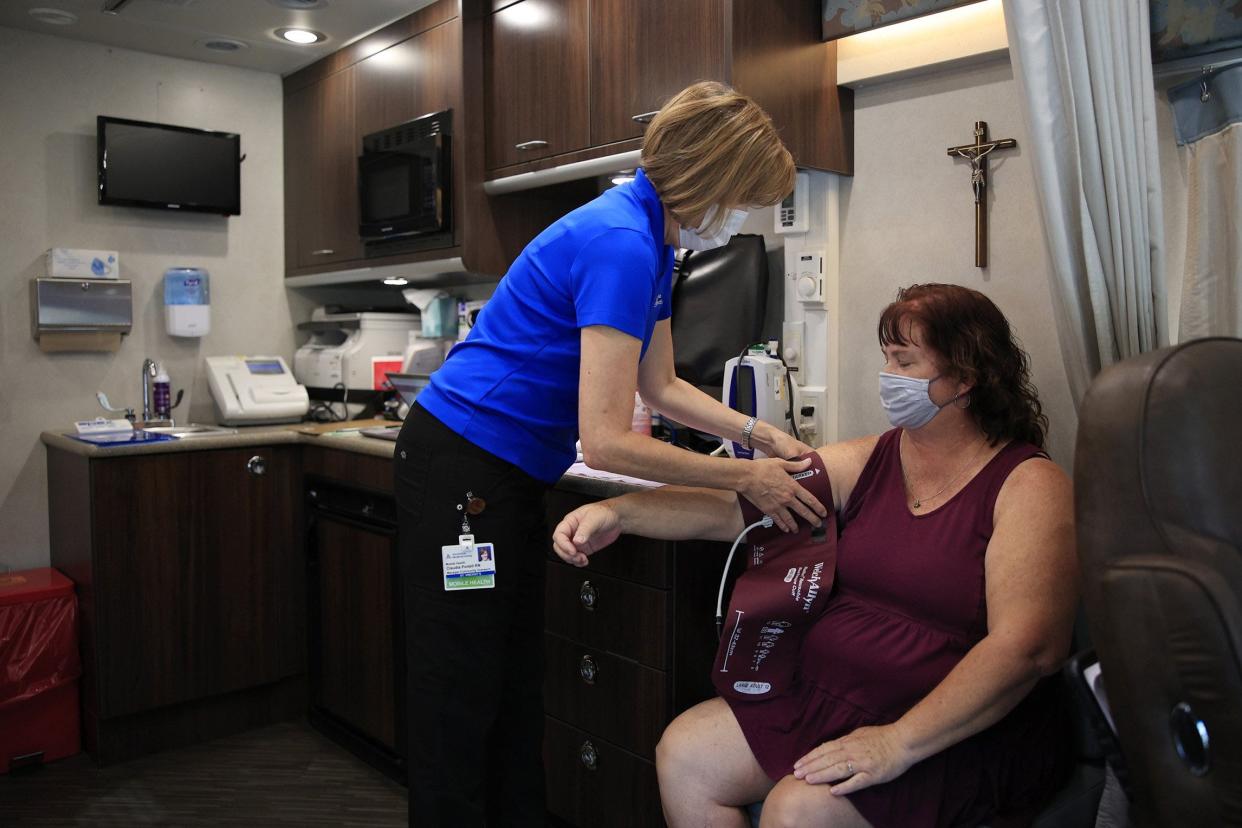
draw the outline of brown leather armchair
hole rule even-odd
[[[1201,339],[1127,360],[1101,372],[1093,384],[1080,412],[1074,475],[1078,546],[1087,616],[1116,725],[1136,826],[1242,826],[1242,339]]]

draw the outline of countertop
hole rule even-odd
[[[304,425],[289,425],[237,427],[236,433],[226,433],[141,444],[104,446],[83,442],[66,435],[72,428],[42,432],[41,440],[45,445],[77,455],[95,459],[135,455],[161,454],[294,444],[298,444],[373,456],[388,459],[394,455],[395,442],[363,436],[356,431],[309,434],[299,431]],[[571,472],[563,476],[557,485],[558,489],[596,497],[610,497],[647,488],[624,481],[585,476]]]

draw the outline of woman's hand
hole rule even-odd
[[[831,783],[830,791],[835,795],[847,794],[897,778],[914,763],[914,757],[904,748],[893,726],[860,727],[844,737],[824,743],[809,752],[794,764],[794,776],[812,784]]]
[[[823,517],[827,516],[827,510],[814,495],[797,483],[790,475],[806,470],[812,464],[810,459],[795,461],[772,458],[750,461],[746,461],[750,467],[747,477],[738,491],[765,514],[771,516],[782,531],[793,532],[798,527],[792,511],[816,527],[821,525]]]
[[[574,510],[562,519],[553,532],[553,546],[557,555],[565,562],[580,567],[587,566],[588,557],[616,540],[621,533],[619,517],[614,509],[603,503],[591,503]]]

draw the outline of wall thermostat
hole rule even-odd
[[[810,250],[798,253],[794,270],[789,274],[796,299],[803,304],[814,305],[822,305],[825,299],[824,280],[824,250]]]
[[[794,190],[776,207],[774,232],[778,234],[795,234],[806,233],[809,228],[809,176],[803,172],[796,173]]]

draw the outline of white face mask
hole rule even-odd
[[[710,235],[705,235],[705,229],[711,225],[719,208],[712,206],[706,213],[699,229],[679,228],[679,246],[692,251],[703,251],[723,247],[740,230],[748,215],[748,210],[732,209],[718,231]]]
[[[920,379],[881,371],[879,377],[880,399],[892,426],[908,429],[917,429],[931,421],[944,406],[938,405],[930,398],[929,389],[930,383],[941,377],[938,376],[928,379]],[[955,401],[956,397],[945,404]]]

